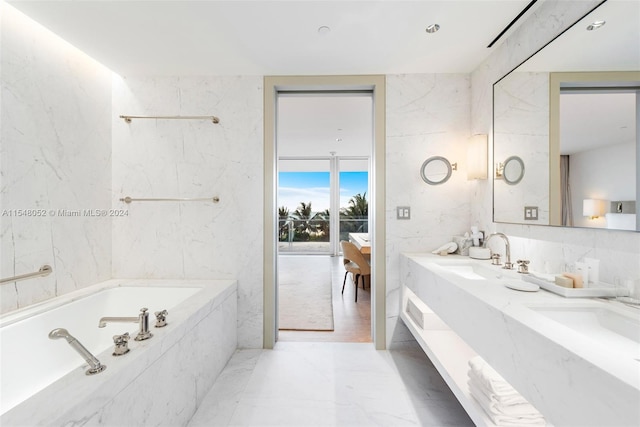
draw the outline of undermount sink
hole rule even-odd
[[[469,265],[461,264],[459,265],[440,265],[441,268],[449,272],[453,273],[466,279],[475,280],[487,280],[487,278],[479,274],[474,267],[475,266]]]
[[[636,358],[640,357],[640,310],[636,313],[619,307],[611,306],[607,303],[592,302],[545,306],[528,306],[528,308],[540,314],[596,341],[602,346],[629,354]]]

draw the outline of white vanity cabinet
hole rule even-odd
[[[487,262],[456,256],[441,257],[429,254],[403,254],[401,262],[402,298],[402,315],[403,320],[476,424],[493,425],[469,394],[467,383],[468,360],[477,354],[483,358],[555,426],[640,426],[640,344],[636,347],[634,341],[620,339],[628,347],[603,344],[595,334],[577,331],[536,311],[538,307],[557,307],[570,311],[580,307],[600,306],[620,311],[634,321],[640,319],[640,310],[624,307],[621,303],[587,299],[567,299],[542,290],[535,292],[520,292],[508,288],[504,285],[521,279],[516,272],[504,272]]]

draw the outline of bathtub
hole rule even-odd
[[[180,281],[154,280],[110,280],[0,317],[0,332],[1,352],[0,424],[4,426],[33,425],[181,425],[188,421],[237,346],[236,328],[237,294],[235,280]],[[65,328],[107,367],[106,371],[90,376],[85,375],[87,364],[65,340],[50,340],[47,333],[54,328]],[[98,328],[98,320],[103,316],[136,317],[142,307],[148,308],[150,315],[150,330],[154,336],[146,341],[133,341],[138,329],[137,323],[110,323],[104,328]],[[129,354],[113,356],[113,335],[130,333]],[[153,312],[167,309],[167,327],[156,328]]]

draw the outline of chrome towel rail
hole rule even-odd
[[[190,119],[199,120],[210,120],[212,123],[217,124],[220,122],[219,118],[215,116],[139,116],[123,115],[118,116],[126,121],[126,123],[131,123],[133,119],[169,119],[186,120]]]
[[[0,284],[8,283],[23,280],[30,278],[49,275],[52,271],[52,267],[48,265],[44,265],[36,272],[30,273],[16,276],[3,279],[0,280]]]
[[[181,202],[204,201],[209,201],[217,204],[220,200],[218,196],[211,197],[207,198],[134,198],[127,196],[128,197],[120,198],[119,200],[128,204],[132,202],[146,202],[150,201],[154,202],[161,201],[159,202],[172,201]]]

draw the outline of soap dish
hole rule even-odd
[[[508,288],[515,290],[529,292],[535,292],[539,290],[540,286],[536,284],[532,283],[522,282],[512,282],[508,283],[503,284]]]
[[[475,259],[486,260],[491,259],[491,251],[489,248],[477,247],[470,247],[469,250],[469,257]]]

